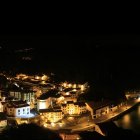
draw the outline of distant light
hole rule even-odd
[[[56,124],[52,122],[51,124],[53,128],[54,127],[55,127]]]
[[[67,85],[67,83],[63,83],[63,86],[66,87]]]
[[[71,90],[74,91],[78,91],[75,89]]]
[[[59,123],[59,126],[62,127],[63,125],[63,123]]]
[[[68,84],[69,87],[72,87],[72,84]]]
[[[66,95],[70,95],[70,93],[68,92],[66,92]]]
[[[84,85],[81,85],[81,90],[83,91],[85,89]]]

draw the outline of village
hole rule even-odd
[[[69,129],[72,131],[79,131],[91,129],[97,131],[102,134],[99,128],[96,124],[100,123],[110,118],[114,112],[123,108],[127,109],[130,108],[129,103],[131,101],[139,98],[139,91],[130,91],[126,92],[126,99],[117,101],[103,100],[99,101],[101,102],[87,101],[78,97],[84,94],[87,94],[90,89],[88,82],[84,83],[71,83],[66,81],[58,83],[53,82],[50,76],[44,75],[46,74],[32,76],[24,74],[18,74],[14,77],[9,76],[2,74],[0,75],[5,77],[7,81],[5,88],[1,86],[0,93],[0,132],[7,127],[16,127],[21,124],[26,123],[35,123],[40,126],[54,130],[64,130]]]

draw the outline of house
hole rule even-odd
[[[64,95],[63,98],[64,96],[64,101],[62,102],[67,103],[69,101],[77,102],[77,98],[72,96],[73,95]]]
[[[30,116],[30,105],[25,102],[27,101],[9,101],[6,105],[6,112],[8,116],[17,117],[26,117]]]
[[[51,122],[52,123],[57,122],[62,119],[64,115],[63,114],[61,108],[57,109],[52,108],[48,109],[40,109],[39,112],[40,114],[43,118],[45,122]]]
[[[0,113],[0,128],[6,127],[7,125],[7,118],[5,113],[1,112]]]
[[[19,100],[27,101],[28,104],[35,103],[36,102],[35,97],[35,92],[32,90],[25,88],[19,89],[21,88],[15,87],[13,87],[13,88],[9,90],[9,96],[14,97]]]
[[[52,90],[48,91],[49,92],[42,94],[39,98],[38,96],[37,103],[37,108],[38,110],[43,109],[47,109],[51,106],[53,106],[53,101],[54,101],[61,96],[59,95],[57,90]]]
[[[52,101],[51,97],[43,98],[45,97],[40,96],[37,100],[37,110],[44,109],[48,109],[51,104],[51,99]]]
[[[69,101],[65,104],[63,104],[62,103],[61,108],[64,114],[69,115],[79,115],[86,112],[87,111],[86,106],[87,105],[83,102],[78,102],[74,103],[73,101]]]
[[[96,102],[98,101],[93,101],[86,103],[86,106],[87,110],[91,112],[91,114],[92,118],[96,118],[101,116],[101,115],[109,113],[111,105],[112,105],[112,102],[108,100],[102,100],[104,101],[100,101]]]

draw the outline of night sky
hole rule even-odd
[[[78,34],[68,35],[64,34],[60,35],[41,35],[0,35],[0,55],[1,59],[0,61],[1,65],[1,69],[11,69],[14,71],[20,71],[29,72],[33,71],[38,72],[53,72],[60,76],[63,79],[67,79],[77,81],[90,81],[93,85],[98,87],[98,89],[103,89],[107,87],[110,87],[114,89],[123,89],[140,87],[140,35],[132,34],[96,34],[90,35],[86,34],[76,35]],[[23,49],[24,48],[33,48],[32,50],[26,53],[13,53],[17,50]],[[32,57],[32,61],[21,61],[20,57],[25,55]]]

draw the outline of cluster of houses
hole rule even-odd
[[[33,85],[35,84],[29,86],[21,84],[27,77],[26,75],[19,75],[15,78],[22,81],[22,82],[15,81],[5,90],[7,91],[1,90],[0,93],[0,112],[4,114],[6,116],[12,118],[30,118],[32,109],[35,109],[40,116],[46,118],[47,122],[56,122],[60,120],[66,115],[79,115],[86,112],[86,104],[82,102],[78,102],[77,99],[78,95],[82,93],[84,90],[83,86],[74,84],[75,85],[69,84],[66,87],[61,84],[54,86],[58,88],[49,88],[53,86],[47,86],[45,85],[41,86]],[[5,121],[7,121],[6,117],[5,116]],[[40,77],[36,77],[37,80]],[[0,123],[0,127],[1,125],[3,123]],[[43,77],[44,79],[47,77]]]
[[[7,125],[7,121],[6,116],[8,117],[19,118],[30,118],[31,116],[32,109],[35,109],[40,117],[40,119],[42,119],[44,123],[55,123],[61,121],[64,117],[65,116],[78,116],[85,113],[90,112],[93,119],[96,118],[100,117],[101,115],[106,114],[118,108],[118,107],[123,105],[124,103],[123,101],[117,102],[115,103],[108,100],[104,100],[99,102],[87,102],[79,101],[78,99],[79,95],[84,93],[89,87],[88,83],[82,84],[74,84],[65,82],[58,85],[52,86],[52,84],[49,85],[51,86],[45,85],[42,86],[38,85],[39,86],[30,84],[30,86],[21,86],[19,82],[13,84],[11,87],[7,89],[6,93],[5,94],[3,90],[0,91],[0,126],[4,126]],[[41,77],[37,76],[38,77],[31,77],[29,78],[34,78],[34,80],[40,80],[39,79],[44,81],[48,78],[45,74]],[[23,75],[19,75],[15,78],[19,80],[23,80],[30,77],[29,76]]]

